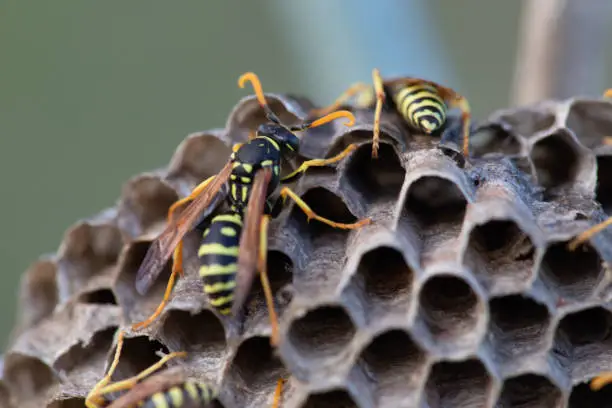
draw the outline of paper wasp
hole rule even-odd
[[[158,361],[135,376],[111,384],[111,378],[119,362],[124,340],[124,332],[120,331],[118,335],[116,351],[111,365],[107,373],[93,388],[86,397],[85,404],[87,408],[128,408],[132,407],[153,408],[213,408],[213,402],[218,395],[216,387],[208,384],[187,379],[183,371],[179,370],[168,369],[158,372],[169,360],[178,357],[186,357],[186,352],[175,352],[165,355]],[[272,408],[279,407],[283,381],[279,380],[275,391]],[[108,398],[109,394],[122,392],[126,392],[113,399]]]
[[[280,176],[281,159],[293,155],[299,150],[300,140],[295,132],[315,127],[341,117],[349,119],[348,127],[354,123],[354,116],[348,111],[334,112],[316,120],[290,127],[283,125],[267,104],[258,77],[250,71],[239,78],[238,84],[242,89],[247,81],[252,83],[259,104],[264,111],[269,122],[259,126],[254,136],[247,142],[234,146],[230,159],[220,172],[198,185],[189,196],[174,203],[169,210],[167,227],[151,245],[137,273],[136,286],[138,292],[144,294],[159,274],[170,257],[174,256],[172,271],[164,297],[156,312],[146,321],[135,324],[132,328],[137,329],[147,326],[154,321],[168,301],[176,276],[182,274],[182,239],[202,213],[207,212],[223,200],[227,201],[229,209],[212,218],[209,226],[204,232],[198,253],[200,264],[199,274],[202,280],[211,305],[222,315],[235,315],[241,309],[252,284],[255,274],[259,272],[270,316],[272,332],[271,341],[274,346],[277,340],[277,319],[266,271],[268,226],[270,218],[279,214],[286,198],[290,198],[307,216],[335,228],[354,229],[369,223],[371,219],[365,219],[352,224],[337,223],[317,215],[298,195],[286,186],[281,187],[278,197],[271,198],[280,184],[296,179],[309,168],[315,166],[325,166],[339,161],[356,149],[356,145],[349,145],[343,152],[329,159],[316,159],[303,162],[296,170],[284,177]],[[188,206],[176,217],[175,210],[189,202]],[[222,189],[227,181],[229,187],[226,195]]]
[[[362,107],[375,107],[372,155],[375,159],[378,155],[380,132],[380,118],[383,106],[387,109],[397,111],[409,126],[428,135],[432,134],[442,128],[446,121],[447,112],[449,108],[459,108],[462,113],[461,117],[463,124],[463,153],[467,158],[469,152],[468,143],[471,115],[469,104],[465,98],[453,90],[431,81],[419,78],[407,77],[383,80],[378,69],[372,71],[373,86],[362,82],[354,84],[347,90],[331,105],[325,108],[313,110],[315,114],[325,114],[334,110],[341,106],[354,96],[358,96],[356,105]]]

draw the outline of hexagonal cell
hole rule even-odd
[[[203,352],[216,358],[220,358],[226,347],[226,339],[225,330],[220,320],[214,313],[209,310],[203,310],[195,315],[183,310],[169,310],[164,318],[163,325],[159,332],[159,336],[163,341],[171,350],[192,352]]]
[[[461,407],[488,407],[490,403],[493,385],[493,381],[484,365],[478,359],[470,359],[465,361],[453,362],[439,362],[434,365],[430,371],[425,390],[427,402],[429,408]]]
[[[407,263],[402,253],[393,247],[382,246],[373,249],[363,254],[356,271],[352,277],[347,290],[355,294],[361,302],[363,312],[367,315],[368,322],[380,317],[396,312],[407,314],[410,302],[414,277],[414,273]]]
[[[361,145],[351,156],[346,166],[345,175],[353,187],[364,195],[367,200],[371,202],[380,199],[388,199],[398,197],[400,191],[405,177],[405,170],[402,165],[400,159],[392,145],[385,143],[381,143],[379,147],[378,159],[373,160],[371,155],[372,149],[372,143],[367,143]]]
[[[405,202],[405,208],[408,213],[412,215],[422,228],[437,231],[442,231],[452,226],[460,226],[464,218],[467,204],[466,198],[455,183],[447,179],[435,176],[424,176],[415,181],[410,185]]]
[[[543,350],[547,347],[548,331],[550,325],[551,317],[546,306],[522,295],[511,295],[492,299],[489,303],[490,316],[488,341],[490,342],[496,358],[504,362],[522,358],[529,358],[533,353]]]
[[[111,225],[92,225],[85,223],[80,223],[67,231],[59,251],[59,258],[57,264],[57,284],[60,300],[64,301],[83,287],[91,277],[104,275],[112,272],[111,268],[115,265],[123,246],[123,240],[119,229]]]
[[[19,298],[19,304],[20,324],[25,328],[32,326],[51,314],[55,308],[58,301],[58,291],[56,281],[56,266],[54,262],[47,260],[43,260],[35,263],[24,273],[21,280]]]
[[[557,132],[541,139],[534,144],[530,153],[530,157],[535,167],[539,184],[547,188],[563,186],[574,182],[577,178],[580,172],[583,159],[578,146],[571,136],[563,132]]]
[[[104,288],[87,292],[80,295],[77,302],[83,303],[94,304],[98,304],[117,305],[117,301],[113,292],[111,288]]]
[[[267,401],[268,396],[274,392],[278,379],[287,377],[287,372],[280,360],[275,354],[270,345],[270,339],[267,337],[258,337],[250,338],[242,343],[232,361],[228,374],[227,384],[237,393],[246,391],[246,398],[250,399],[256,396],[260,397],[265,396]],[[249,403],[244,400],[242,406],[249,406]]]
[[[301,405],[301,408],[358,408],[357,404],[346,390],[335,389],[327,392],[311,394],[308,398],[305,403]]]
[[[269,250],[267,257],[267,273],[277,313],[282,315],[282,310],[291,300],[291,294],[288,290],[292,282],[294,266],[291,258],[281,251],[277,250]],[[256,278],[253,283],[245,309],[245,317],[253,316],[261,312],[268,314],[266,301],[260,278]]]
[[[166,354],[169,352],[168,348],[156,340],[152,340],[146,336],[136,336],[138,337],[125,338],[121,355],[115,371],[112,377],[112,381],[118,381],[138,374],[155,363],[160,359],[159,352]],[[113,347],[108,361],[109,365],[114,355],[116,347]],[[172,364],[172,362],[168,362],[167,366]]]
[[[352,339],[356,331],[354,324],[344,308],[339,306],[325,305],[309,311],[306,315],[292,322],[288,331],[288,339],[298,354],[306,360],[323,359],[327,357],[336,355],[346,348]]]
[[[571,129],[578,138],[586,147],[591,148],[601,145],[602,138],[612,135],[612,106],[608,101],[580,100],[572,103],[570,110],[569,110],[566,122],[566,126]]]
[[[237,129],[255,130],[261,124],[269,122],[263,110],[259,105],[254,95],[249,95],[242,98],[234,107],[228,118],[227,124],[226,128]],[[281,122],[286,125],[290,125],[295,124],[301,121],[299,115],[306,115],[306,109],[311,109],[313,106],[311,102],[304,98],[294,98],[290,96],[272,93],[265,93],[265,97],[269,107],[277,116]]]
[[[223,139],[222,130],[191,134],[179,145],[174,154],[168,167],[168,178],[189,178],[194,181],[204,180],[209,177],[217,173],[226,163],[231,153],[231,149]]]
[[[521,143],[513,133],[509,129],[505,129],[501,124],[491,123],[476,130],[476,132],[470,135],[470,154],[477,157],[492,153],[501,153],[508,156],[518,155],[521,151]]]
[[[68,350],[57,358],[53,364],[53,369],[58,372],[62,372],[67,373],[75,369],[85,362],[89,362],[99,356],[106,356],[108,349],[112,346],[114,337],[117,327],[111,327],[95,333],[87,344],[79,342],[74,345]]]
[[[529,407],[556,408],[562,405],[563,399],[562,391],[547,378],[540,375],[531,374],[524,374],[510,378],[505,380],[496,407],[503,408],[525,408]]]
[[[425,373],[427,357],[425,353],[411,338],[403,329],[393,329],[377,335],[361,353],[357,364],[371,383],[376,387],[376,396],[377,406],[399,406],[398,402],[410,394],[417,391],[421,385],[422,377]]]
[[[607,407],[612,399],[612,385],[609,385],[597,391],[593,391],[588,383],[578,383],[573,387],[569,397],[568,408],[596,408]]]
[[[550,109],[545,106],[534,106],[536,107],[519,108],[506,113],[499,118],[500,122],[506,123],[518,134],[525,137],[530,137],[535,134],[551,128],[555,124],[556,120],[554,113]]]
[[[352,223],[358,220],[350,211],[342,199],[331,191],[326,188],[320,187],[316,187],[308,190],[300,197],[314,212],[323,217],[336,222],[345,223]],[[300,208],[294,205],[291,211],[291,218],[298,226],[302,233],[313,237],[319,237],[327,233],[342,232],[345,230],[335,229],[321,222],[314,220],[307,221],[307,217]]]
[[[8,386],[12,394],[20,400],[26,399],[31,396],[40,393],[53,385],[58,383],[58,380],[49,366],[37,358],[16,353],[9,353],[4,362],[4,376],[3,380]]]
[[[445,274],[435,276],[427,280],[421,289],[419,297],[419,321],[424,325],[436,346],[440,347],[471,343],[478,340],[474,337],[478,335],[476,328],[484,313],[484,305],[476,293],[466,281],[459,277]]]
[[[137,237],[148,232],[151,229],[166,222],[168,209],[179,197],[173,188],[157,176],[150,174],[144,174],[131,179],[123,186],[122,191],[121,198],[118,205],[118,222],[121,229],[132,237]]]
[[[72,398],[54,401],[47,405],[47,408],[83,408],[85,405],[85,399],[83,398],[78,398],[74,397],[76,398]]]
[[[540,276],[546,285],[550,287],[563,298],[564,301],[574,301],[586,299],[592,294],[604,275],[604,269],[602,261],[595,249],[589,243],[585,244],[580,248],[574,251],[570,251],[567,246],[568,242],[558,242],[551,245],[547,248],[540,267]]]
[[[559,323],[556,329],[552,351],[553,355],[566,370],[571,374],[571,378],[575,381],[583,381],[599,374],[601,370],[609,369],[612,363],[612,338],[610,330],[612,326],[612,314],[607,310],[601,307],[592,307],[583,310],[567,314]]]
[[[484,224],[476,225],[471,231],[469,237],[468,248],[484,262],[484,269],[477,271],[478,278],[492,291],[503,288],[514,287],[529,280],[533,273],[535,259],[535,249],[530,237],[512,220],[491,220]]]
[[[172,260],[170,259],[157,279],[145,296],[141,296],[137,291],[135,285],[136,274],[151,244],[149,241],[137,241],[128,245],[122,255],[117,276],[114,287],[114,292],[117,299],[121,305],[126,317],[132,322],[147,318],[157,307],[163,296],[171,271],[171,266]]]
[[[597,159],[597,177],[596,198],[601,204],[605,212],[609,214],[612,212],[612,156],[604,155],[599,155],[595,158]]]

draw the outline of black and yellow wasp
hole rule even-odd
[[[378,69],[372,71],[373,85],[361,82],[353,85],[347,90],[331,105],[325,108],[316,109],[311,113],[325,114],[334,110],[346,103],[351,98],[357,95],[356,106],[369,108],[375,107],[372,154],[373,157],[377,157],[378,153],[380,133],[380,118],[383,107],[391,111],[395,110],[400,114],[409,126],[425,134],[430,135],[442,128],[446,121],[447,112],[449,108],[459,108],[462,113],[461,117],[463,124],[463,154],[468,157],[468,141],[471,117],[471,113],[468,101],[454,90],[421,78],[407,77],[383,80]]]
[[[343,152],[329,159],[317,159],[305,161],[295,171],[281,178],[281,158],[297,153],[300,145],[300,139],[294,132],[319,126],[337,118],[344,117],[350,119],[349,127],[354,123],[353,114],[347,111],[338,111],[316,120],[291,127],[284,126],[267,104],[258,77],[253,73],[246,73],[239,78],[239,86],[243,87],[247,81],[252,83],[257,99],[269,122],[259,126],[254,137],[245,143],[236,145],[228,162],[218,174],[209,178],[196,187],[189,196],[174,203],[169,210],[167,227],[151,245],[137,273],[136,286],[139,293],[144,294],[159,274],[170,257],[174,255],[172,272],[163,300],[155,313],[146,321],[133,325],[134,330],[148,325],[159,315],[169,298],[177,274],[182,276],[182,239],[202,213],[207,213],[225,198],[230,208],[212,218],[208,227],[204,232],[198,254],[200,262],[199,274],[202,280],[211,305],[224,315],[235,314],[241,309],[249,291],[255,274],[259,271],[270,315],[272,330],[271,342],[277,344],[277,320],[266,272],[267,240],[269,219],[279,213],[286,198],[290,198],[311,219],[317,220],[335,228],[354,229],[369,223],[370,218],[351,224],[337,223],[315,214],[299,196],[285,185],[275,200],[272,196],[281,183],[294,180],[312,166],[324,166],[337,162],[356,149],[356,145],[350,145]],[[179,217],[175,217],[175,211],[184,204],[190,202]],[[229,187],[224,195],[222,188],[227,181]]]
[[[129,408],[133,407],[148,408],[211,408],[218,394],[215,386],[186,378],[184,370],[171,368],[160,371],[169,360],[179,357],[184,357],[188,354],[184,352],[175,352],[164,355],[161,359],[135,376],[116,382],[111,384],[111,378],[119,362],[124,340],[125,333],[122,329],[118,333],[116,349],[113,360],[106,375],[94,386],[87,396],[85,402],[86,408]],[[279,407],[283,381],[279,380],[274,394],[272,408]]]

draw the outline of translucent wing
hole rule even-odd
[[[179,217],[172,219],[169,224],[159,236],[150,246],[144,259],[137,272],[135,285],[138,292],[142,295],[147,292],[172,255],[175,248],[188,231],[191,229],[196,220],[198,220],[203,212],[207,210],[211,203],[218,203],[224,196],[217,194],[225,184],[232,170],[232,163],[228,162],[202,193],[195,198],[181,213]]]
[[[135,385],[127,392],[112,402],[107,408],[126,408],[136,406],[140,402],[154,394],[163,391],[180,384],[185,381],[185,375],[181,372],[172,372],[172,370],[166,370],[163,372],[150,377]]]
[[[236,315],[243,305],[251,288],[253,280],[257,272],[257,267],[260,242],[260,228],[266,200],[268,186],[273,172],[268,167],[260,170],[256,173],[250,196],[246,214],[245,227],[242,233],[239,247],[238,268],[236,279],[236,286],[232,309],[232,314]]]

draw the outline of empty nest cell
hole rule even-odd
[[[83,408],[85,405],[85,399],[83,398],[70,398],[68,399],[54,401],[48,405],[47,404],[47,408]]]
[[[588,383],[578,383],[573,387],[569,397],[568,408],[597,408],[608,407],[612,399],[612,386],[608,385],[597,391],[593,391]]]
[[[117,301],[115,296],[111,288],[103,288],[87,292],[80,295],[78,299],[80,303],[107,305],[117,305]]]
[[[539,275],[548,286],[560,296],[562,302],[581,300],[588,298],[593,292],[604,276],[604,269],[601,258],[592,246],[587,243],[573,251],[568,250],[568,241],[550,244],[547,248],[539,269]]]
[[[217,136],[218,132],[211,132],[209,133],[193,134],[188,136],[177,149],[173,157],[169,166],[169,178],[184,178],[191,179],[195,181],[201,181],[217,173],[225,164],[231,153],[231,149]]]
[[[612,212],[612,156],[608,155],[597,155],[597,175],[596,198],[602,206],[605,212],[609,214]]]
[[[121,229],[133,237],[137,237],[148,232],[152,228],[158,224],[166,222],[168,209],[179,197],[172,187],[155,175],[145,174],[136,177],[127,182],[123,187],[122,196],[119,205],[118,221]]]
[[[437,275],[426,281],[421,290],[419,297],[419,319],[424,325],[436,345],[440,347],[474,342],[478,341],[479,334],[477,328],[480,319],[484,318],[484,307],[479,297],[468,283],[462,278],[452,275]]]
[[[530,298],[520,295],[511,295],[492,299],[489,303],[490,317],[488,338],[491,343],[491,349],[499,360],[506,361],[519,358],[527,358],[534,353],[541,351],[546,347],[551,318],[548,309],[543,305]]]
[[[407,314],[409,307],[414,277],[414,273],[407,263],[402,253],[393,247],[382,246],[373,249],[363,254],[356,270],[346,290],[350,291],[358,297],[362,304],[362,309],[370,321],[376,318],[395,312]]]
[[[24,328],[30,327],[51,314],[55,308],[58,301],[58,290],[56,282],[56,267],[55,262],[44,260],[35,263],[28,269],[22,278],[19,296],[19,312],[21,316],[19,324]]]
[[[87,364],[93,368],[96,364],[96,361],[104,361],[106,357],[108,350],[113,344],[113,340],[117,327],[111,327],[94,334],[87,345],[81,342],[77,343],[66,352],[57,358],[52,367],[55,371],[68,373],[75,369],[78,369],[80,365]]]
[[[612,316],[609,311],[601,307],[593,307],[568,314],[559,322],[555,334],[552,352],[559,362],[570,374],[572,379],[576,381],[582,381],[598,374],[602,371],[612,370],[612,340],[610,333],[612,322]]]
[[[411,184],[408,191],[405,203],[405,208],[408,214],[412,215],[422,228],[442,231],[452,225],[460,225],[464,219],[467,203],[466,198],[455,183],[445,178],[434,176],[423,176]]]
[[[589,148],[593,148],[601,145],[603,138],[612,135],[612,105],[609,101],[583,100],[579,100],[573,102],[569,111],[566,122],[566,126],[572,130],[582,144]]]
[[[159,352],[166,354],[170,351],[161,343],[146,336],[138,336],[124,339],[124,344],[118,365],[112,377],[112,381],[118,381],[138,374],[155,363],[161,358]],[[112,361],[116,347],[113,347],[109,358],[108,365]]]
[[[9,353],[4,362],[4,376],[3,380],[8,386],[12,395],[16,397],[20,400],[25,400],[34,395],[40,395],[47,389],[58,382],[58,380],[49,366],[39,359],[34,357],[15,353]]]
[[[536,374],[529,373],[505,379],[500,396],[496,406],[500,408],[529,408],[533,407],[544,408],[556,408],[562,405],[563,398],[561,390],[556,386],[546,377]]]
[[[323,359],[326,357],[338,355],[345,349],[352,339],[356,331],[355,325],[343,307],[331,305],[325,305],[309,311],[306,315],[293,321],[290,326],[288,333],[288,338],[296,353],[306,360]]]
[[[163,324],[159,332],[159,336],[168,347],[174,351],[201,352],[205,352],[209,357],[220,358],[226,346],[226,339],[224,327],[221,322],[214,313],[209,310],[205,309],[196,314],[187,311],[179,310],[170,310],[164,318]]]
[[[499,118],[499,121],[507,124],[518,134],[528,138],[535,134],[546,130],[550,128],[555,124],[556,120],[554,113],[545,106],[535,106],[533,107],[527,107],[519,108],[513,111],[506,113]]]
[[[470,135],[470,152],[473,156],[478,157],[491,153],[499,153],[510,156],[518,155],[521,151],[521,144],[517,137],[508,130],[504,129],[503,125],[492,123],[478,129],[475,133]]]
[[[434,365],[431,370],[426,384],[425,395],[429,408],[463,407],[470,408],[484,408],[489,406],[492,392],[493,383],[492,379],[484,365],[478,359],[470,359],[465,361],[453,362],[439,362]]]
[[[582,163],[582,155],[576,142],[567,134],[563,132],[557,132],[541,139],[533,145],[530,157],[534,165],[538,179],[539,184],[546,188],[558,187],[572,183],[577,179]]]
[[[404,180],[405,174],[405,170],[402,166],[400,159],[392,145],[385,143],[379,144],[378,159],[372,159],[372,143],[364,143],[351,156],[347,165],[345,175],[353,187],[363,195],[370,202],[380,199],[393,198],[398,196]]]
[[[268,337],[258,336],[247,339],[240,345],[237,352],[232,361],[229,371],[227,384],[236,392],[247,390],[249,394],[265,394],[266,396],[273,393],[278,379],[286,377],[286,370],[270,345],[270,340]]]
[[[322,393],[315,393],[310,395],[304,404],[301,405],[301,408],[358,408],[357,404],[346,390],[333,390]]]
[[[470,255],[479,256],[484,262],[484,270],[476,272],[480,275],[484,273],[484,276],[479,276],[494,293],[497,288],[519,286],[530,280],[533,273],[534,265],[535,248],[530,238],[513,220],[492,220],[476,226],[470,232],[468,246],[470,250]]]
[[[427,358],[425,352],[413,341],[408,333],[400,329],[392,329],[376,336],[365,348],[361,353],[358,361],[358,365],[376,389],[377,406],[398,406],[392,401],[398,401],[419,389],[426,366]]]

